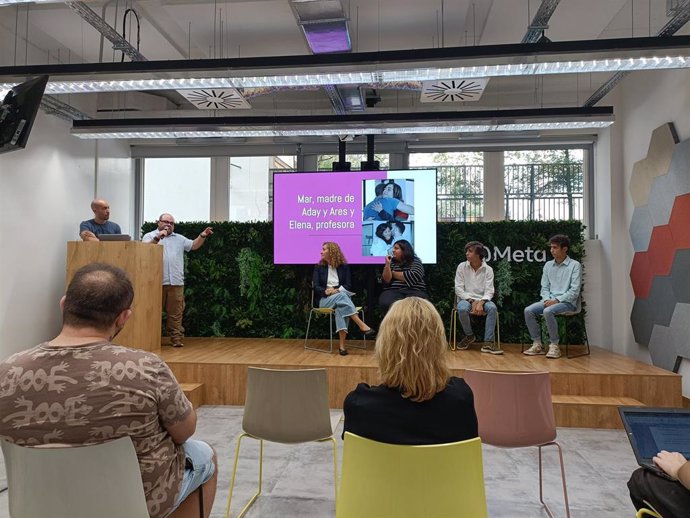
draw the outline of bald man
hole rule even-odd
[[[121,229],[119,225],[113,222],[109,221],[110,213],[110,207],[108,201],[101,199],[94,199],[91,203],[91,208],[94,214],[94,218],[80,223],[79,235],[83,241],[99,241],[98,234],[122,234]]]

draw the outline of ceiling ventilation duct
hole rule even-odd
[[[291,0],[290,4],[296,19],[303,31],[309,47],[314,54],[337,52],[350,52],[352,48],[347,22],[347,18],[340,0]]]
[[[213,110],[222,109],[251,109],[251,105],[242,97],[236,89],[232,88],[227,88],[223,89],[205,89],[183,90],[177,90],[183,96],[197,108]]]

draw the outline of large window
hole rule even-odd
[[[454,153],[418,153],[410,154],[410,167],[435,167],[437,171],[437,216],[439,221],[479,221],[483,220],[484,196],[484,176],[483,154],[474,152]]]
[[[234,157],[230,159],[229,217],[230,221],[246,222],[251,221],[266,221],[271,219],[272,170],[279,169],[293,169],[295,165],[295,156],[273,156],[271,157]]]
[[[582,220],[584,215],[584,194],[583,149],[570,150],[563,150],[505,152],[504,158],[505,184],[505,218],[513,220],[544,220],[575,219]]]
[[[143,207],[144,221],[156,221],[161,213],[169,212],[179,221],[205,221],[209,219],[210,211],[210,158],[146,158],[144,164],[144,186]]]

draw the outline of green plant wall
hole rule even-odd
[[[264,337],[303,338],[311,300],[310,285],[313,265],[273,265],[273,228],[271,222],[236,223],[232,222],[215,222],[213,235],[201,249],[186,254],[186,307],[184,321],[187,336]],[[502,221],[483,223],[439,223],[437,227],[437,265],[425,265],[429,294],[448,328],[453,301],[453,284],[457,265],[464,260],[464,244],[472,240],[482,241],[492,252],[496,246],[502,255],[509,246],[514,256],[492,257],[490,263],[494,269],[498,291],[501,340],[505,343],[525,343],[529,341],[523,317],[523,307],[539,299],[540,283],[543,261],[525,261],[525,250],[540,251],[547,260],[551,259],[548,249],[548,238],[557,232],[569,235],[572,243],[570,256],[582,262],[584,256],[583,225],[578,221]],[[365,305],[366,321],[377,326],[382,314],[372,306],[381,288],[376,279],[382,267],[367,265],[351,265],[356,303]],[[194,239],[206,226],[207,222],[182,222],[176,224],[176,232]],[[569,327],[571,343],[582,343],[584,311]],[[328,318],[320,317],[312,325],[310,337],[325,339],[328,335]],[[152,222],[142,225],[143,234],[155,228]],[[314,250],[314,263],[319,259],[319,250]]]

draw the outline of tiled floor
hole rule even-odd
[[[564,450],[567,480],[572,518],[624,518],[634,516],[634,510],[629,500],[626,485],[627,479],[636,466],[628,441],[621,430],[598,430],[561,428],[557,438]],[[258,517],[331,517],[335,515],[332,466],[329,443],[287,446],[269,443],[264,446],[264,481],[263,492],[248,514],[247,518]],[[487,500],[491,518],[538,518],[547,516],[538,501],[537,448],[507,450],[484,446],[484,460]],[[237,437],[241,431],[242,407],[206,406],[200,409],[196,437],[211,443],[219,454],[220,469],[218,491],[211,517],[218,518],[225,516],[230,475]],[[244,440],[232,508],[234,517],[254,491],[258,473],[258,447],[253,440]],[[545,454],[546,472],[546,499],[558,518],[565,516],[558,472],[558,458],[554,450]],[[8,518],[7,492],[0,493],[0,518]],[[332,414],[335,422],[341,414],[333,410]]]

